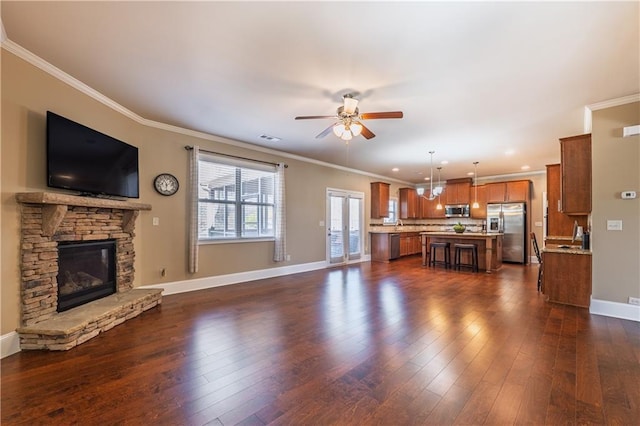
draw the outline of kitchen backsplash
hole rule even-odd
[[[370,219],[370,228],[375,229],[379,227],[386,227],[400,229],[407,231],[442,231],[452,231],[453,226],[459,222],[466,227],[469,232],[481,232],[483,223],[486,223],[486,220],[469,218],[449,218],[445,219],[411,220],[401,220],[396,224],[383,224],[381,219]]]

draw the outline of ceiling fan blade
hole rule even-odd
[[[333,130],[333,127],[338,123],[335,123],[331,125],[324,130],[315,137],[316,139],[320,139],[324,137],[328,134]]]
[[[295,117],[295,120],[314,119],[334,119],[337,117],[334,115],[330,116],[299,116]]]
[[[361,123],[357,123],[360,124],[362,126],[362,130],[361,135],[367,139],[371,139],[376,136],[373,132],[364,125]]]
[[[403,118],[403,111],[390,111],[388,112],[379,112],[361,113],[360,116],[361,119],[378,119]]]

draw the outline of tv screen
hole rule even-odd
[[[84,195],[104,195],[134,198],[139,198],[138,152],[138,148],[94,130],[47,110],[47,183],[48,187],[67,189],[80,192]]]

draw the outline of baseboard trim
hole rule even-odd
[[[623,303],[601,300],[592,298],[589,310],[591,314],[599,315],[640,322],[640,306]]]
[[[14,354],[20,352],[20,345],[19,336],[17,332],[14,331],[1,336],[0,337],[0,358],[4,358]]]
[[[307,263],[259,270],[257,270],[202,278],[150,285],[142,286],[138,288],[164,288],[163,296],[182,293],[252,281],[256,280],[281,276],[323,269],[329,266],[325,261]],[[370,257],[366,256],[360,261],[365,261]]]

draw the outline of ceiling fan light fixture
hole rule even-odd
[[[363,126],[360,124],[356,123],[352,123],[349,127],[354,137],[359,136],[362,132]]]
[[[343,108],[344,113],[351,115],[355,113],[358,104],[358,100],[353,98],[349,95],[345,95],[343,99],[344,101],[344,110]]]
[[[353,136],[350,130],[346,129],[342,134],[341,136],[340,136],[342,140],[347,141],[351,140],[353,137]]]
[[[423,187],[417,187],[416,189],[418,196],[423,196],[425,192],[425,188]]]
[[[343,133],[345,132],[346,128],[344,124],[340,123],[341,124],[337,124],[333,127],[333,131],[336,136],[341,137],[342,137]]]

